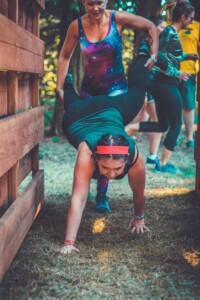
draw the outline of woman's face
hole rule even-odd
[[[85,0],[84,4],[86,8],[89,15],[95,18],[97,18],[101,17],[104,12],[106,8],[107,2],[107,0]]]
[[[191,24],[194,19],[194,17],[195,13],[193,12],[189,15],[191,16],[186,17],[184,14],[182,17],[182,24],[181,28],[184,29],[186,29],[187,28],[189,24]]]
[[[162,22],[158,25],[157,26],[158,35],[160,35],[160,34],[165,28],[167,26],[165,21]]]
[[[118,159],[114,159],[102,158],[97,161],[97,162],[99,169],[101,175],[103,175],[109,179],[113,179],[120,175],[124,172],[124,167],[125,169],[126,161],[122,158]]]

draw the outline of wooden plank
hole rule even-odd
[[[7,115],[8,111],[7,106],[7,74],[9,73],[5,72],[0,72],[0,119],[1,117],[2,116]]]
[[[17,162],[8,172],[8,201],[9,205],[10,205],[15,201],[17,197],[18,185],[18,176],[19,162]]]
[[[1,31],[0,37],[0,41],[5,43],[11,45],[15,46],[15,48],[19,48],[27,51],[33,53],[42,57],[44,56],[44,42],[36,36],[30,32],[18,25],[17,25],[13,22],[2,15],[0,15],[0,33]],[[3,58],[3,60],[5,56],[5,52]],[[4,29],[6,28],[7,30]]]
[[[45,0],[34,0],[35,3],[39,5],[40,9],[44,10],[45,8]]]
[[[29,3],[29,5],[26,5],[26,10],[24,11],[25,15],[24,17],[25,21],[25,29],[32,33],[33,33],[33,21],[34,13],[33,8],[32,10],[33,5]]]
[[[0,282],[9,267],[20,246],[29,230],[35,218],[38,213],[42,203],[44,199],[44,176],[43,171],[39,171],[28,185],[27,187],[20,197],[13,203],[0,220],[0,241],[1,239],[0,247]]]
[[[3,16],[8,16],[8,4],[7,0],[1,0],[0,3],[0,14],[5,15]]]
[[[18,76],[16,72],[8,72],[8,114],[11,115],[16,114],[18,107]]]
[[[18,185],[22,182],[27,175],[32,171],[32,152],[30,152],[24,156],[19,162],[18,180]]]
[[[31,107],[32,105],[32,88],[31,83],[32,85],[31,77],[32,79],[32,74],[28,73],[20,73],[18,76],[19,80],[18,81],[18,109],[21,110],[25,110]],[[38,105],[39,107],[39,102]]]
[[[35,36],[39,37],[40,33],[40,16],[39,12],[35,12],[33,16],[33,28],[32,32]]]
[[[27,28],[25,27],[26,25],[26,5],[25,1],[19,0],[19,18],[18,25],[24,28]]]
[[[6,173],[4,176],[0,177],[0,205],[1,207],[6,200],[7,200],[8,196],[8,177]]]
[[[24,50],[11,45],[0,42],[0,68],[7,70],[22,72],[38,73],[43,73],[44,68],[43,63],[43,57],[34,54]]]
[[[19,13],[18,6],[18,0],[8,0],[8,18],[10,19],[17,24],[18,24],[18,11]]]
[[[39,169],[39,145],[36,145],[32,150],[32,172],[33,176],[36,174]]]
[[[38,74],[34,74],[32,75],[32,79],[31,83],[32,81],[31,87],[32,85],[32,107],[38,107],[39,105],[39,76]]]
[[[39,108],[34,108],[16,115],[0,120],[1,143],[0,144],[0,162],[1,160],[0,169],[0,177],[4,175],[8,170],[16,164],[18,160],[19,160],[29,152],[43,139],[44,135],[44,107],[37,107]]]

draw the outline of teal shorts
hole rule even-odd
[[[197,76],[192,74],[187,81],[181,81],[179,87],[180,91],[183,101],[183,108],[186,109],[191,110],[195,108],[196,94],[196,81],[195,79],[196,77]]]

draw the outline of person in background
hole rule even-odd
[[[68,30],[64,43],[59,56],[57,72],[57,84],[56,91],[60,98],[63,99],[63,86],[66,75],[68,71],[70,60],[77,42],[79,43],[84,57],[84,75],[80,90],[80,97],[84,100],[92,96],[101,95],[108,95],[113,96],[125,93],[128,89],[127,82],[124,71],[122,60],[122,44],[121,35],[124,27],[128,27],[137,30],[146,30],[152,41],[150,47],[152,58],[149,64],[149,69],[154,65],[158,47],[158,42],[156,28],[154,24],[145,18],[127,12],[110,10],[106,9],[108,0],[83,0],[83,4],[86,9],[86,14],[71,23]],[[108,201],[107,192],[109,179],[105,178],[100,178],[97,183],[96,209],[100,212],[110,212],[110,207]]]
[[[158,162],[158,158],[157,154],[161,139],[162,133],[158,133],[150,132],[149,135],[149,153],[146,160],[146,164],[150,165],[154,165]],[[147,113],[147,118],[151,118],[149,119],[154,122],[158,122],[154,97],[152,95],[148,90],[146,95],[147,101],[145,107],[145,109]],[[153,22],[156,26],[157,28],[158,36],[160,36],[161,32],[165,29],[166,25],[166,22],[163,16],[150,16],[148,19]]]
[[[190,60],[181,62],[180,67],[180,71],[187,72],[191,75],[187,81],[181,81],[179,87],[182,96],[183,102],[183,120],[185,125],[186,133],[186,146],[189,148],[194,148],[193,130],[194,122],[195,111],[196,101],[197,74],[199,70],[199,60],[195,61]],[[191,24],[184,30],[179,30],[179,36],[182,47],[184,53],[193,53],[200,54],[200,22],[193,20]],[[180,2],[183,3],[183,0]],[[187,2],[189,1],[184,1]]]
[[[182,122],[182,98],[179,89],[179,79],[187,81],[190,76],[190,74],[186,72],[180,72],[179,67],[180,61],[192,59],[196,61],[199,57],[195,54],[183,54],[178,34],[181,29],[186,29],[187,27],[192,21],[194,17],[195,11],[194,7],[188,3],[182,3],[176,5],[172,13],[172,22],[171,26],[167,26],[160,35],[159,42],[159,52],[168,60],[169,66],[167,72],[164,72],[158,68],[155,67],[156,70],[155,75],[150,85],[151,92],[156,102],[156,110],[158,118],[158,122],[142,122],[134,124],[130,124],[126,126],[126,130],[127,134],[132,135],[137,131],[146,132],[162,132],[167,131],[167,132],[162,149],[161,159],[156,163],[154,172],[164,173],[166,172],[174,174],[178,173],[179,171],[175,166],[168,162],[176,145],[181,128]]]
[[[199,60],[194,61],[190,60],[180,62],[180,71],[187,72],[191,75],[187,81],[181,81],[179,88],[182,96],[183,102],[183,120],[185,125],[186,131],[186,146],[189,148],[194,148],[193,131],[195,111],[196,90],[197,82],[197,74],[199,70]],[[179,36],[182,47],[184,53],[195,53],[200,55],[200,25],[199,21],[195,17],[195,20],[189,25],[187,29],[179,31]],[[161,9],[160,13],[166,10],[169,25],[171,22],[172,11],[173,7],[177,4],[186,3],[190,3],[193,1],[185,0],[171,0],[166,3]]]

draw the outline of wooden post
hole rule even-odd
[[[18,0],[9,0],[8,3],[9,3],[8,8],[8,18],[10,19],[17,24],[18,24],[19,15]]]
[[[39,75],[37,74],[33,74],[32,77],[32,106],[34,107],[38,107],[39,105]],[[32,176],[33,176],[38,172],[39,168],[39,145],[37,145],[33,148],[32,153]],[[37,10],[34,14],[33,19],[33,34],[37,36],[38,38],[40,35],[40,29],[39,25],[40,15],[38,8]]]
[[[38,107],[39,105],[39,75],[37,74],[33,74],[32,77],[32,107]],[[32,176],[33,176],[38,172],[39,168],[39,145],[37,145],[33,148],[32,153]]]
[[[18,105],[18,77],[17,72],[13,72],[12,71],[8,72],[8,114],[11,115],[15,114],[17,113]]]
[[[8,75],[8,113],[9,115],[13,115],[17,113],[18,105],[18,76],[16,72],[9,72]],[[17,162],[8,172],[8,204],[10,205],[15,201],[17,197],[18,185],[18,174],[19,162]]]

